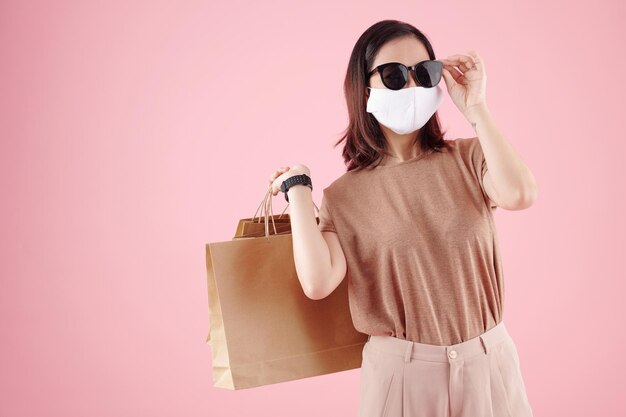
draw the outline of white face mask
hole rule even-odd
[[[370,94],[368,98],[366,111],[373,114],[379,123],[399,134],[406,134],[414,132],[423,126],[433,115],[443,100],[443,92],[439,85],[431,88],[419,87],[415,87],[403,88],[399,90],[393,90],[385,88],[370,88]]]

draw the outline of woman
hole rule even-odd
[[[349,127],[339,142],[346,141],[342,152],[348,170],[323,190],[318,226],[314,215],[309,168],[301,164],[280,168],[269,177],[274,196],[281,190],[290,203],[294,256],[298,277],[307,296],[315,300],[328,296],[346,276],[349,281],[349,304],[356,330],[370,335],[362,353],[360,416],[423,416],[512,417],[533,416],[523,382],[516,346],[503,323],[504,280],[493,213],[497,206],[509,210],[527,209],[536,199],[537,189],[532,173],[495,125],[486,104],[486,70],[480,55],[472,51],[437,61],[430,42],[418,29],[404,22],[385,20],[372,25],[358,40],[351,55],[344,86],[349,112]],[[475,130],[476,137],[444,140],[436,111],[443,99],[440,79],[444,79],[449,96]]]

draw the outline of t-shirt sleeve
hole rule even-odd
[[[319,222],[318,227],[320,231],[325,231],[336,232],[335,226],[332,217],[331,211],[330,211],[328,195],[324,188],[321,204],[320,203],[318,218],[319,216]]]
[[[484,183],[484,176],[488,170],[488,167],[483,152],[482,147],[477,136],[470,139],[470,153],[472,164],[486,202],[490,205],[491,208],[497,208],[496,203],[491,200],[485,190]]]

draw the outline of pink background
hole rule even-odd
[[[4,1],[0,3],[1,272],[0,305],[0,416],[162,416],[357,415],[359,370],[235,392],[212,387],[210,347],[205,344],[208,322],[204,244],[231,239],[237,219],[253,215],[265,192],[269,175],[278,167],[303,162],[312,170],[315,203],[320,204],[322,188],[344,172],[339,148],[332,148],[347,123],[342,86],[349,55],[359,35],[375,21],[390,18],[408,21],[427,33],[439,58],[475,48],[484,59],[488,76],[487,102],[499,126],[532,169],[538,181],[539,199],[526,211],[496,211],[506,277],[505,321],[517,344],[529,398],[537,416],[624,415],[624,273],[621,267],[625,248],[624,157],[624,1],[435,2],[229,2],[171,1],[96,2],[74,1]],[[439,113],[449,138],[468,137],[474,133],[447,95]],[[281,194],[274,199],[274,212],[282,211],[286,204]]]

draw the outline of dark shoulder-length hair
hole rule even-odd
[[[431,43],[423,33],[412,25],[396,20],[384,20],[376,23],[367,29],[356,42],[351,54],[344,83],[344,92],[347,103],[349,118],[349,123],[343,135],[334,145],[335,147],[345,141],[342,155],[348,171],[357,170],[377,166],[387,153],[387,144],[383,133],[377,121],[373,115],[366,112],[367,101],[366,90],[369,81],[367,75],[380,48],[387,42],[393,39],[405,36],[414,36],[424,44],[430,59],[436,59]],[[446,145],[437,112],[436,112],[421,129],[415,139],[424,152],[430,148],[437,152]]]

